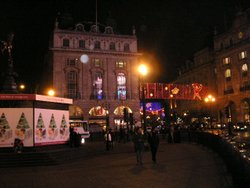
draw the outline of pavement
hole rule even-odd
[[[71,148],[68,146],[64,146],[41,148],[36,151],[31,151],[37,153],[54,153],[53,157],[60,162],[47,166],[43,165],[24,167],[10,167],[0,168],[0,187],[3,188],[40,188],[49,187],[72,188],[76,187],[99,188],[182,188],[226,188],[237,187],[233,182],[232,177],[228,171],[226,166],[222,159],[216,153],[209,149],[198,144],[186,142],[171,144],[161,140],[157,156],[157,162],[155,165],[151,160],[151,155],[150,151],[144,151],[143,165],[136,165],[136,158],[132,142],[122,143],[115,143],[112,150],[106,151],[104,142],[89,142],[78,148]]]

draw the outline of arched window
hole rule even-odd
[[[94,116],[105,116],[107,112],[106,111],[103,107],[99,106],[98,106],[91,108],[89,112],[89,115]]]
[[[243,64],[241,68],[241,72],[243,77],[247,76],[248,72],[248,65],[247,64]]]
[[[248,71],[248,67],[247,64],[243,64],[242,66],[242,70],[241,68],[242,72],[247,72]]]
[[[73,98],[73,99],[77,98],[77,94],[78,76],[76,71],[71,71],[67,73],[67,94],[69,98]]]
[[[118,99],[122,100],[126,100],[126,77],[124,73],[118,73],[117,78],[117,93]]]
[[[77,24],[76,26],[76,30],[79,31],[84,31],[84,25],[81,24]]]

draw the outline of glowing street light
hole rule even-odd
[[[204,98],[204,100],[206,103],[215,102],[215,99],[211,94],[209,95],[208,96]]]
[[[48,90],[48,93],[46,93],[50,96],[54,96],[55,95],[55,91],[52,89]]]
[[[143,64],[139,65],[138,70],[138,71],[141,76],[140,79],[140,83],[142,87],[142,97],[143,111],[143,115],[142,113],[143,117],[142,119],[143,121],[143,128],[145,133],[146,129],[146,109],[145,98],[145,94],[144,81],[143,77],[147,75],[148,71],[148,69],[146,65]]]
[[[204,98],[205,103],[206,103],[210,104],[215,102],[216,101],[215,97],[213,97],[210,93],[208,96]],[[212,125],[212,108],[210,105],[210,125]]]
[[[146,65],[142,64],[138,67],[138,72],[139,70],[140,75],[144,76],[147,75],[148,71],[148,69]]]

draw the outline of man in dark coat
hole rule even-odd
[[[156,154],[158,149],[159,143],[159,138],[158,133],[156,129],[153,129],[148,135],[148,141],[149,143],[152,156],[152,160],[155,164],[156,162]]]

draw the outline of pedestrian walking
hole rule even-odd
[[[170,139],[170,143],[174,143],[174,135],[175,129],[174,131],[174,126],[172,123],[170,126],[170,131],[169,129],[170,133],[169,135]]]
[[[71,147],[75,146],[75,142],[74,144],[75,138],[74,139],[75,135],[74,129],[71,125],[69,129],[70,131],[69,130],[70,134],[70,141],[69,139],[70,147]]]
[[[159,143],[159,137],[158,133],[156,129],[152,129],[152,131],[148,133],[148,144],[149,142],[152,158],[152,160],[155,164],[156,162],[156,154],[158,149]]]
[[[109,131],[108,129],[105,135],[106,149],[108,152],[110,149],[111,144],[112,140],[112,137],[110,129]]]
[[[141,165],[143,164],[143,160],[144,144],[144,134],[142,128],[137,128],[135,131],[133,138],[134,145],[136,154],[137,165]]]

